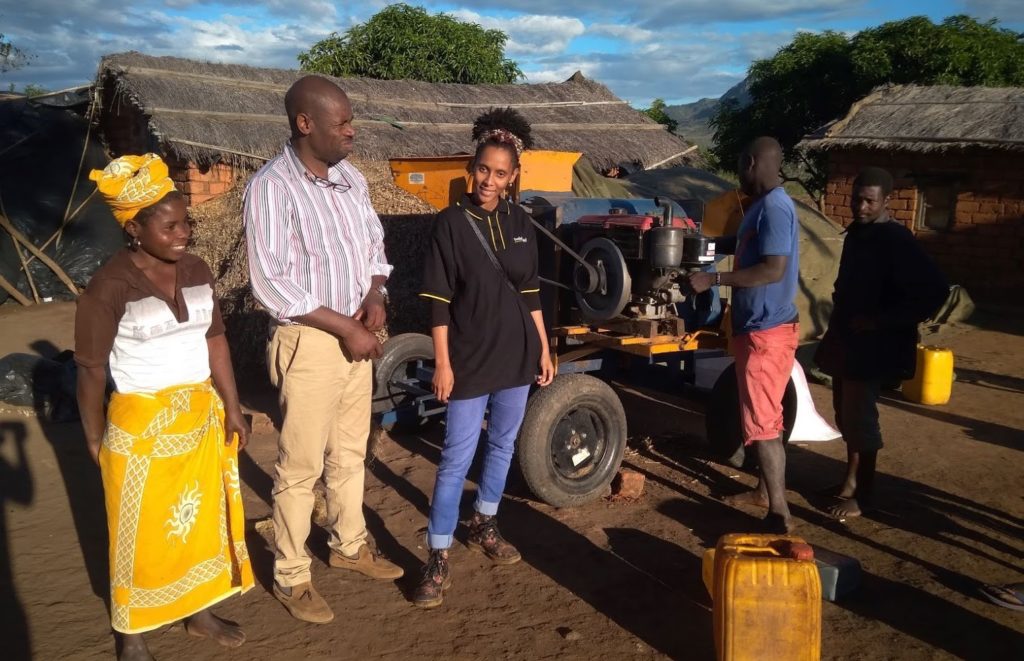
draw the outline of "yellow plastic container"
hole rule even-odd
[[[714,566],[712,598],[716,654],[719,661],[818,661],[820,657],[821,635],[821,587],[819,574],[813,559],[797,559],[788,554],[787,547],[806,544],[800,537],[730,533],[719,540],[713,556]]]
[[[713,594],[714,568],[714,561],[716,548],[712,547],[705,550],[702,559],[702,581],[710,596]]]
[[[903,396],[911,401],[927,405],[944,405],[950,401],[954,371],[954,356],[951,350],[939,347],[918,345],[915,374],[913,378],[904,382],[902,388]]]

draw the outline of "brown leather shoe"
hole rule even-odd
[[[286,608],[293,617],[303,621],[320,624],[327,623],[333,620],[334,615],[328,604],[316,591],[310,582],[302,583],[291,587],[290,595],[286,593],[275,581],[273,585],[273,594]]]
[[[467,540],[467,546],[473,550],[481,551],[496,564],[505,565],[515,564],[521,560],[521,555],[515,547],[504,539],[497,528],[496,517],[483,515],[475,511],[469,522],[469,534]]]
[[[372,578],[384,580],[392,580],[400,578],[404,575],[404,570],[400,567],[386,559],[374,550],[370,548],[368,544],[363,544],[355,557],[350,557],[332,549],[329,561],[331,567],[352,570],[363,574]]]
[[[422,572],[422,576],[413,593],[412,600],[413,604],[421,608],[433,608],[442,605],[444,591],[450,588],[452,582],[450,574],[447,549],[432,549]]]

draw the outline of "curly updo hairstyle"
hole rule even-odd
[[[492,108],[478,117],[473,124],[472,138],[477,144],[473,164],[478,160],[484,148],[491,146],[496,146],[506,149],[512,156],[513,167],[518,168],[520,155],[523,150],[531,148],[533,144],[530,124],[519,112],[511,108]]]

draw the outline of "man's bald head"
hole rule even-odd
[[[303,114],[315,117],[335,103],[349,104],[347,96],[339,86],[329,79],[314,75],[309,75],[299,79],[289,88],[285,96],[285,108],[294,137],[296,133],[296,122],[298,115]]]
[[[345,92],[331,80],[318,76],[305,76],[294,83],[285,94],[285,107],[291,129],[291,143],[302,158],[330,165],[346,158],[351,151],[355,134],[351,105]]]
[[[749,195],[759,196],[780,185],[780,173],[783,161],[783,148],[776,138],[768,136],[763,136],[757,138],[750,143],[740,156],[738,171],[742,190]]]

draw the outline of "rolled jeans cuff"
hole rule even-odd
[[[452,546],[453,540],[453,535],[451,534],[443,535],[445,534],[436,534],[428,532],[427,537],[428,549],[448,549]]]
[[[497,514],[498,508],[500,503],[498,502],[491,503],[483,501],[478,496],[474,508],[479,514],[487,516],[493,516]]]

